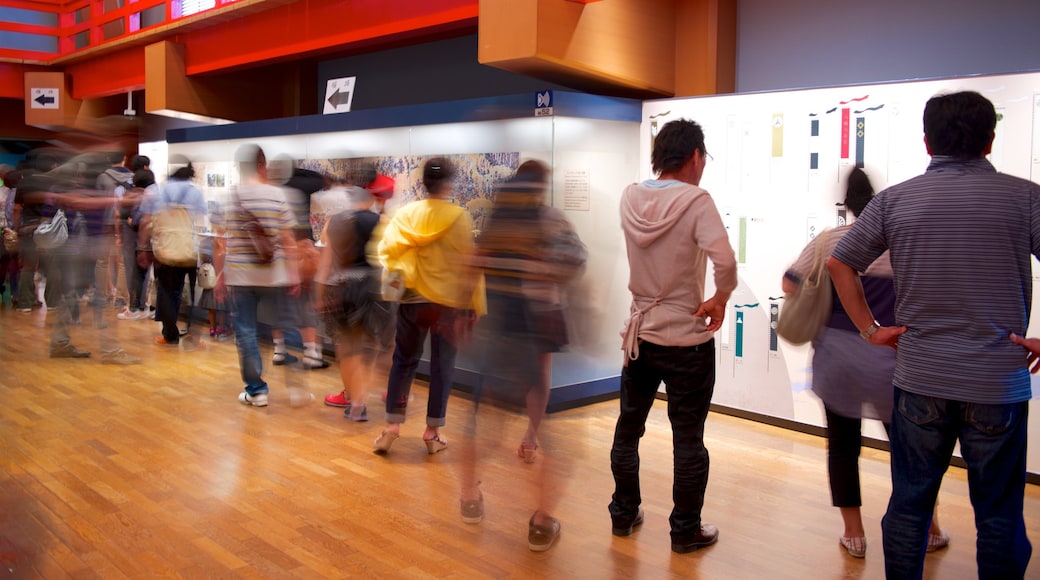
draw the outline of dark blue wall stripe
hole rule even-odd
[[[238,123],[226,125],[173,129],[167,131],[167,142],[172,143],[196,142],[229,139],[244,139],[275,136],[350,131],[407,126],[522,118],[534,116],[535,96],[534,92],[527,94],[480,98],[446,102],[363,110],[329,115],[316,115]],[[641,118],[642,102],[634,99],[624,99],[569,92],[553,92],[554,110],[556,116],[639,122]]]

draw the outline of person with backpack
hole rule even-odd
[[[146,196],[141,206],[142,219],[138,234],[138,245],[146,247],[150,242],[154,259],[154,268],[157,287],[156,319],[162,323],[162,334],[154,339],[156,344],[167,346],[179,345],[180,334],[177,324],[186,275],[190,277],[193,285],[198,260],[197,247],[195,240],[195,222],[207,214],[207,208],[204,195],[191,181],[195,175],[194,167],[189,163],[174,172],[156,197]]]
[[[124,302],[127,296],[124,271],[122,277],[119,276],[122,265],[122,257],[118,247],[120,233],[119,218],[125,211],[121,205],[118,208],[114,205],[100,215],[103,244],[95,250],[99,256],[95,264],[95,301],[103,304],[107,302],[120,300]],[[104,153],[110,165],[96,179],[95,187],[102,196],[111,196],[117,200],[122,199],[133,190],[133,173],[125,165],[127,157],[121,150]]]
[[[159,197],[159,190],[152,171],[146,168],[134,171],[133,182],[133,193],[137,200],[135,205],[121,207],[120,215],[120,236],[128,298],[125,310],[116,315],[119,320],[139,320],[149,316],[147,305],[148,270],[151,263],[149,247],[141,244],[139,233],[142,217],[141,209],[146,199]],[[150,257],[146,260],[138,260],[138,252],[144,252]]]

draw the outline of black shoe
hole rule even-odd
[[[280,366],[294,364],[299,360],[296,356],[289,353],[279,354],[276,353],[271,363],[275,366]],[[278,358],[280,355],[282,358]]]
[[[89,357],[91,353],[86,351],[82,351],[70,344],[58,347],[51,347],[50,352],[50,358],[84,358]]]
[[[627,526],[619,526],[615,525],[612,529],[612,534],[621,537],[632,535],[634,528],[642,525],[644,521],[644,511],[640,508],[637,514],[633,521]]]
[[[717,542],[719,534],[718,528],[711,524],[702,524],[700,532],[691,539],[684,541],[673,541],[671,545],[672,551],[678,553],[686,553],[694,551],[700,548],[709,546]]]

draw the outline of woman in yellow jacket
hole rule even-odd
[[[468,212],[451,201],[454,168],[445,158],[433,158],[424,163],[423,183],[429,194],[428,199],[412,202],[399,209],[388,225],[379,244],[379,257],[388,272],[399,272],[405,285],[397,320],[393,361],[389,375],[386,402],[387,426],[374,443],[376,453],[387,453],[400,434],[410,389],[427,335],[431,336],[430,381],[426,428],[423,437],[428,453],[433,454],[447,448],[447,441],[439,434],[439,428],[445,425],[446,407],[452,386],[455,358],[463,330],[468,330],[477,316],[487,312],[483,279],[473,280],[474,272],[469,266],[474,249],[473,224]]]

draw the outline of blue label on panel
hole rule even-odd
[[[536,93],[536,109],[545,108],[549,108],[553,107],[553,91],[551,90],[539,91],[541,92]]]

